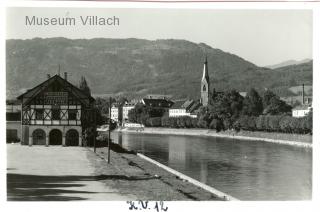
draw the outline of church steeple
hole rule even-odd
[[[201,103],[203,106],[207,106],[209,101],[210,85],[210,83],[208,71],[208,66],[207,55],[205,58],[203,69],[203,75],[201,81]]]

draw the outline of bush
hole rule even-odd
[[[161,125],[161,118],[159,117],[154,117],[152,118],[148,118],[146,121],[146,126],[153,127],[160,127]]]

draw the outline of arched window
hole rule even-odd
[[[203,91],[206,91],[206,85],[203,85]]]

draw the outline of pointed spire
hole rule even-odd
[[[209,81],[208,66],[207,56],[206,54],[205,58],[203,70],[203,75],[202,80],[206,79],[208,83]]]
[[[207,54],[205,57],[203,68],[203,74],[201,82],[201,103],[203,106],[207,106],[209,102],[209,97],[211,92],[210,91],[210,84],[208,71],[208,67]]]

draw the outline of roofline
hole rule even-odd
[[[55,77],[59,77],[60,78],[66,82],[74,88],[75,88],[79,91],[85,95],[86,95],[83,91],[74,85],[72,84],[68,81],[62,78],[60,75],[56,74],[55,75],[41,83],[33,88],[29,90],[17,97],[18,100],[21,100],[22,97],[29,92],[30,92],[41,86],[50,80]],[[91,95],[87,97],[92,101],[96,101],[95,100]],[[77,97],[80,99],[83,99],[79,97]]]

